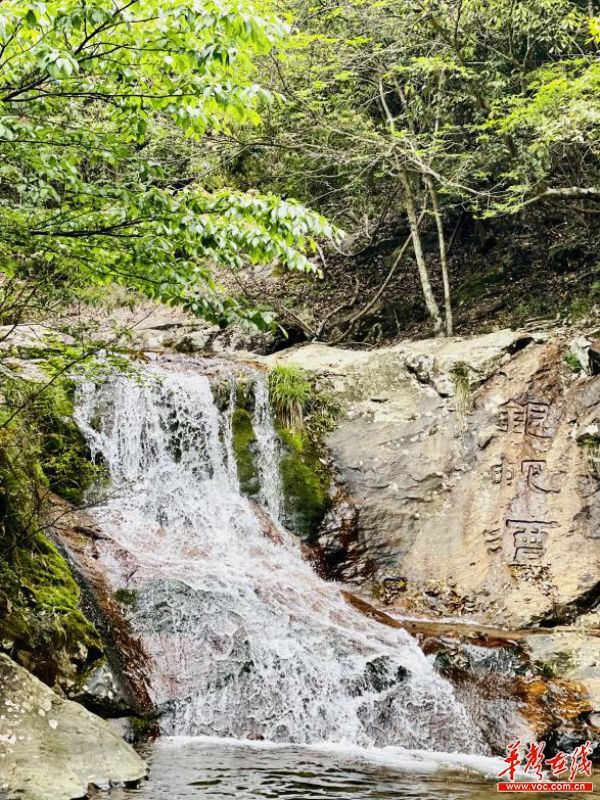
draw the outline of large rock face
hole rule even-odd
[[[62,699],[46,686],[12,661],[6,655],[0,654],[0,695],[2,710],[0,717],[0,797],[17,798],[24,800],[67,800],[84,797],[90,784],[105,788],[113,784],[134,782],[146,775],[146,766],[140,757],[105,722],[74,702]]]
[[[337,576],[369,578],[373,587],[398,589],[397,606],[416,611],[462,614],[497,625],[523,626],[538,621],[567,621],[600,601],[600,499],[597,469],[597,420],[600,407],[600,378],[573,373],[563,358],[569,343],[505,331],[465,340],[455,339],[414,342],[370,352],[344,351],[313,344],[267,359],[295,363],[329,377],[345,409],[328,442],[344,485],[359,507],[358,539],[351,549],[359,555],[359,564],[341,565]]]

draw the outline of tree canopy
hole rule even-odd
[[[243,317],[264,328],[273,318],[265,304],[223,291],[221,276],[250,264],[278,265],[295,272],[317,272],[324,259],[310,257],[319,239],[335,236],[333,223],[348,231],[344,252],[351,255],[372,246],[393,221],[400,235],[386,277],[360,310],[352,298],[341,321],[342,339],[353,331],[357,319],[378,303],[395,275],[411,258],[434,333],[453,333],[453,290],[449,251],[459,219],[511,218],[539,205],[596,214],[599,197],[600,24],[595,0],[334,0],[328,3],[270,0],[64,0],[25,3],[5,0],[0,9],[0,267],[4,275],[2,314],[9,320],[30,293],[79,292],[98,284],[117,281],[222,324]],[[321,322],[305,329],[319,337],[327,327]]]
[[[413,252],[427,309],[436,332],[452,331],[451,289],[446,265],[448,240],[459,211],[481,219],[521,213],[527,206],[548,201],[594,203],[600,198],[599,154],[600,72],[597,11],[592,0],[383,0],[373,3],[362,0],[338,0],[325,4],[295,3],[295,33],[288,51],[274,55],[266,69],[272,90],[286,92],[287,106],[268,115],[262,134],[281,157],[260,161],[261,148],[250,150],[257,163],[247,165],[246,173],[256,185],[291,193],[315,205],[350,231],[348,246],[352,251],[373,242],[385,219],[401,212],[408,222],[410,247],[398,249],[397,256]],[[432,261],[442,271],[442,296],[434,297],[431,286]],[[438,252],[425,253],[423,231],[434,227]],[[255,139],[253,132],[242,132],[244,148]]]
[[[247,262],[279,263],[292,270],[315,270],[307,255],[315,236],[329,235],[332,229],[321,216],[271,194],[229,190],[196,142],[260,122],[260,111],[273,101],[272,95],[256,82],[254,59],[268,52],[287,30],[268,10],[248,3],[187,0],[62,0],[24,3],[19,0],[5,0],[0,11],[0,267],[5,277],[5,317],[18,308],[24,284],[73,290],[100,282],[122,282],[165,302],[182,304],[186,309],[220,323],[246,316],[261,327],[270,321],[261,309],[247,308],[220,290],[215,268],[237,269]]]

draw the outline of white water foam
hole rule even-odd
[[[415,775],[432,775],[438,773],[455,773],[470,774],[497,781],[498,775],[506,766],[506,762],[501,758],[484,755],[411,749],[399,746],[363,747],[356,745],[331,742],[318,742],[301,745],[302,751],[316,754],[331,755],[335,757],[336,762],[347,761],[358,763],[377,764],[398,772],[405,772]],[[161,738],[161,747],[176,749],[191,744],[247,748],[258,750],[269,750],[284,751],[291,748],[298,753],[298,746],[283,742],[259,741],[244,739],[233,739],[211,736],[173,736]],[[525,780],[532,777],[519,768],[516,774],[519,779]]]
[[[107,538],[97,541],[98,558],[113,588],[134,592],[129,621],[152,659],[152,698],[162,711],[161,727],[165,734],[205,735],[309,744],[318,742],[367,748],[394,746],[431,751],[485,753],[487,748],[476,725],[408,633],[379,625],[345,604],[336,585],[322,581],[301,557],[298,542],[282,530],[283,544],[269,538],[251,503],[241,495],[233,462],[231,413],[236,387],[231,388],[229,410],[217,410],[208,378],[191,368],[154,364],[145,369],[141,380],[118,374],[103,384],[84,383],[79,387],[76,418],[95,455],[105,459],[113,486],[107,500],[92,512]],[[255,374],[255,426],[259,450],[257,457],[263,484],[261,501],[276,519],[281,511],[281,491],[277,465],[278,444],[272,424],[264,378]]]

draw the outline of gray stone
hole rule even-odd
[[[132,705],[130,694],[123,682],[105,660],[94,664],[91,669],[87,671],[71,690],[67,692],[70,698],[104,717],[115,716],[126,713],[131,713]]]
[[[591,602],[600,575],[600,487],[596,453],[576,441],[579,431],[593,430],[600,412],[600,378],[581,376],[574,381],[563,356],[570,340],[502,330],[485,336],[406,342],[372,351],[343,350],[313,343],[266,358],[266,364],[293,363],[327,377],[344,410],[328,443],[343,486],[359,508],[356,544],[347,551],[360,553],[362,561],[372,566],[373,581],[364,586],[375,590],[393,575],[406,577],[407,589],[396,602],[397,608],[419,613],[460,614],[488,624],[519,627],[539,621],[569,621]],[[353,571],[341,564],[339,576],[346,579]],[[366,578],[355,571],[357,583]]]
[[[584,337],[580,337],[573,340],[570,344],[570,352],[576,357],[585,373],[589,374],[591,373],[590,362],[590,349],[592,342],[588,339]]]
[[[30,800],[67,800],[84,797],[90,784],[100,787],[139,781],[147,772],[146,765],[136,752],[117,735],[106,722],[72,701],[63,699],[5,655],[0,653],[0,796]]]

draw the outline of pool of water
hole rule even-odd
[[[198,738],[160,739],[142,750],[142,754],[150,764],[150,778],[136,789],[113,789],[105,798],[112,800],[208,800],[276,798],[289,798],[293,800],[322,800],[326,798],[347,798],[351,800],[381,799],[460,800],[486,800],[498,797],[495,778],[500,761],[488,758],[412,752],[397,748],[363,750],[359,748],[280,746]],[[581,797],[600,797],[600,791],[591,795],[577,795]],[[542,797],[569,797],[573,795],[546,795]]]

